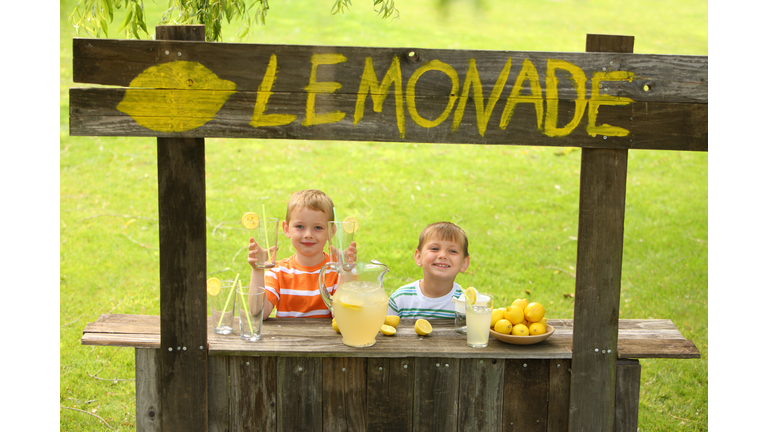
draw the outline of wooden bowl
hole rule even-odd
[[[501,342],[517,345],[532,345],[543,341],[553,334],[555,330],[551,325],[547,324],[547,332],[541,335],[527,336],[518,336],[509,334],[509,335],[496,332],[495,330],[491,329],[490,330],[491,335]]]

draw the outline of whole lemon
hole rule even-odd
[[[536,322],[529,325],[529,334],[532,335],[538,335],[545,334],[547,330],[546,325],[539,322]]]
[[[504,318],[514,325],[521,323],[524,319],[524,313],[523,309],[516,305],[512,305],[507,307],[504,314]]]
[[[531,323],[540,321],[544,317],[545,313],[544,306],[536,302],[532,302],[524,309],[525,319]]]
[[[341,333],[339,328],[335,320],[335,318],[333,318],[332,322],[332,326],[334,330],[338,333]]]
[[[519,336],[527,336],[529,335],[529,331],[528,327],[522,324],[516,324],[512,329],[512,335]]]
[[[494,330],[499,333],[505,334],[509,334],[512,330],[512,325],[508,320],[504,319],[501,319],[496,322],[494,326]]]
[[[526,307],[527,307],[529,303],[527,300],[528,299],[517,299],[511,303],[513,304],[511,305],[515,305],[519,307],[520,307],[520,309],[524,311]]]
[[[500,320],[504,318],[504,309],[494,309],[492,313],[491,324],[491,328],[494,328],[495,324]]]

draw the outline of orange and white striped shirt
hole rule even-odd
[[[266,297],[276,308],[276,317],[284,317],[331,318],[331,312],[326,306],[320,294],[318,282],[322,265],[329,262],[329,257],[326,253],[324,259],[318,266],[308,267],[299,265],[294,254],[288,258],[278,261],[275,268],[265,271]],[[338,276],[337,272],[326,272],[326,286],[331,294],[335,293]]]

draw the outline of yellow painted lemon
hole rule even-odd
[[[117,106],[118,110],[131,116],[137,124],[154,131],[165,132],[183,132],[197,128],[212,120],[236,89],[236,83],[220,78],[212,71],[198,62],[176,61],[149,67],[134,78],[129,85],[122,100]]]
[[[241,218],[241,223],[243,227],[249,230],[255,229],[259,227],[260,221],[258,214],[251,212],[246,212]]]
[[[212,296],[216,296],[220,293],[221,289],[221,283],[219,279],[215,278],[209,278],[207,281],[206,287],[207,289],[207,293]]]
[[[381,333],[388,336],[394,335],[396,333],[396,329],[393,327],[389,325],[382,325],[380,329]]]
[[[426,320],[424,319],[418,319],[415,324],[415,329],[416,333],[423,336],[425,335],[429,335],[432,331],[432,327],[430,323]]]
[[[396,315],[387,315],[385,319],[384,324],[395,328],[399,325],[400,319],[400,317]]]
[[[514,326],[513,326],[511,334],[517,336],[528,336],[529,334],[529,329],[526,325],[522,324],[518,324]]]
[[[525,314],[525,319],[531,323],[540,321],[544,317],[545,313],[544,307],[539,303],[535,302],[531,302],[524,310]]]
[[[356,233],[359,227],[359,223],[358,220],[354,217],[350,216],[350,217],[345,218],[342,225],[343,230],[348,233]]]
[[[499,333],[506,334],[510,334],[512,330],[512,325],[509,321],[505,319],[500,319],[502,320],[497,321],[494,327],[494,330]]]

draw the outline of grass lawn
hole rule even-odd
[[[496,294],[504,304],[522,296],[545,304],[548,318],[572,318],[578,208],[580,152],[540,147],[206,139],[206,169],[209,275],[221,277],[250,274],[243,250],[248,240],[236,227],[242,212],[265,209],[283,219],[288,196],[298,189],[319,188],[331,195],[341,216],[354,215],[361,221],[358,256],[379,259],[391,268],[384,281],[388,292],[421,276],[411,257],[420,231],[428,223],[446,219],[464,227],[470,239],[471,266],[457,281]],[[77,0],[63,0],[60,4],[60,328],[60,406],[94,413],[118,430],[135,430],[133,349],[80,345],[83,327],[105,313],[159,314],[158,226],[156,144],[153,138],[70,137],[68,133],[68,90],[72,84],[71,41],[76,31],[65,22]],[[257,28],[250,42],[268,43],[583,52],[587,33],[634,35],[636,53],[708,55],[708,2],[700,0],[622,2],[605,0],[513,1],[453,1],[448,11],[438,11],[435,0],[399,0],[400,19],[383,22],[370,8],[371,1],[356,1],[348,14],[331,16],[331,1],[272,0],[266,26]],[[668,318],[701,350],[701,360],[643,360],[639,431],[708,431],[708,153],[631,151],[629,156],[620,318]],[[60,430],[107,430],[99,418],[71,409],[60,410]],[[156,20],[167,1],[145,2],[150,24]],[[282,243],[279,258],[292,254],[288,242]],[[113,31],[123,19],[116,16]]]

